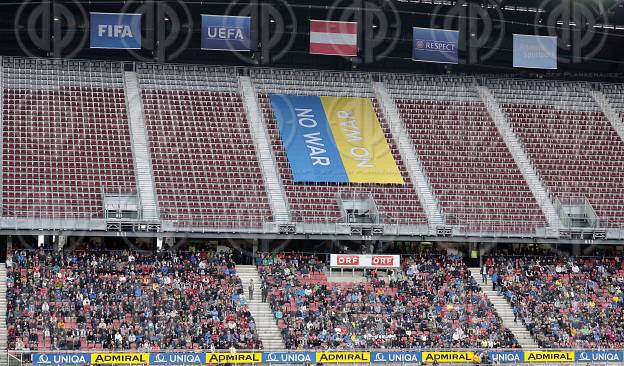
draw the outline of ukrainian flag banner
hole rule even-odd
[[[404,184],[404,182],[390,149],[370,99],[366,98],[299,96],[276,94],[269,94],[280,134],[292,172],[294,182],[314,182]]]

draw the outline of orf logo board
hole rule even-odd
[[[333,267],[358,268],[395,268],[400,267],[400,255],[359,255],[337,254],[331,254],[330,259],[330,265]]]
[[[90,48],[116,49],[141,49],[141,14],[115,13],[97,13],[93,12],[90,14],[91,20],[91,24],[90,31],[91,35],[90,40]]]

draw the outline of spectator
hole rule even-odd
[[[261,347],[249,309],[241,295],[243,291],[242,283],[236,274],[234,262],[230,254],[206,252],[173,254],[169,253],[97,252],[61,252],[55,253],[40,250],[33,252],[22,251],[13,255],[13,267],[7,271],[7,317],[9,348],[22,347],[34,349],[95,349],[96,345],[104,349],[129,349],[154,350],[228,348],[256,349]]]
[[[510,331],[504,327],[487,299],[472,278],[468,269],[459,257],[439,255],[416,256],[405,259],[395,279],[384,277],[379,273],[364,282],[340,284],[329,283],[324,273],[324,264],[317,257],[298,254],[267,255],[262,256],[261,264],[270,256],[271,265],[259,265],[259,271],[263,280],[269,287],[268,301],[273,310],[284,339],[287,348],[353,349],[372,348],[465,348],[481,346],[484,340],[486,347],[514,348],[519,346]]]
[[[624,348],[624,304],[621,290],[624,286],[624,264],[621,257],[579,258],[559,258],[551,256],[514,256],[502,255],[491,258],[492,267],[500,273],[500,286],[504,295],[517,309],[515,315],[525,324],[540,346],[546,348]]]

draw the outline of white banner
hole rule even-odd
[[[331,267],[356,268],[400,268],[400,255],[367,255],[345,254],[331,254],[330,261]]]

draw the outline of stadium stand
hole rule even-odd
[[[546,225],[544,216],[487,110],[476,91],[476,84],[472,77],[442,76],[419,76],[396,74],[386,74],[385,82],[394,98],[404,123],[444,213],[447,224],[458,225],[468,231],[531,232]]]
[[[368,281],[356,283],[349,282],[333,283],[327,281],[324,262],[314,256],[297,253],[281,253],[276,255],[265,255],[258,259],[259,272],[264,282],[270,289],[268,299],[282,333],[287,348],[336,349],[405,348],[514,348],[519,347],[513,335],[502,323],[486,297],[471,277],[468,269],[459,257],[436,254],[421,255],[404,258],[401,269],[385,277],[372,271]]]
[[[607,218],[609,225],[619,225],[624,219],[624,162],[623,157],[624,143],[587,90],[587,84],[570,82],[502,79],[489,79],[486,84],[493,92],[505,113],[510,124],[522,141],[526,152],[530,158],[536,171],[553,196],[563,200],[579,197],[588,199],[599,218]]]
[[[223,67],[181,66],[165,66],[142,64],[136,68],[143,99],[146,125],[148,130],[155,182],[162,218],[176,221],[179,226],[232,227],[258,227],[264,222],[272,220],[263,180],[238,87],[236,69]]]
[[[123,84],[122,64],[114,62],[98,62],[12,58],[4,57],[3,62],[3,80],[4,86],[2,135],[2,216],[41,218],[103,218],[103,194],[109,193],[136,194],[136,187]]]
[[[230,254],[208,252],[172,254],[165,253],[101,252],[41,252],[19,251],[13,254],[8,267],[7,316],[9,348],[19,350],[100,350],[127,349],[150,350],[230,348],[255,349],[262,347],[256,333],[254,321],[242,296],[243,289]]]
[[[391,224],[426,224],[426,216],[409,177],[387,124],[371,89],[370,75],[360,73],[329,72],[300,70],[250,69],[252,79],[257,89],[260,106],[269,133],[278,167],[294,221],[303,222],[340,222],[343,216],[337,198],[338,194],[346,198],[373,197],[381,217],[381,222]],[[360,97],[371,98],[394,158],[406,184],[402,185],[344,183],[294,183],[285,151],[268,97],[268,93],[277,93],[302,95]]]
[[[518,316],[525,324],[540,346],[546,348],[622,348],[624,343],[624,263],[621,258],[606,257],[594,258],[567,258],[543,256],[492,256],[486,262],[491,274],[496,273],[499,278],[497,288],[518,312]]]

